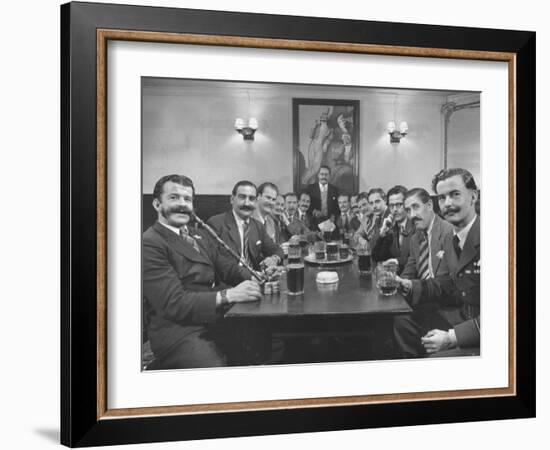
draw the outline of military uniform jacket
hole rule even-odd
[[[417,285],[413,284],[412,299],[413,306],[419,303],[437,301],[441,306],[441,312],[454,327],[459,347],[478,347],[480,343],[480,218],[476,217],[465,242],[459,259],[457,257],[453,245],[453,233],[446,234],[443,245],[444,259],[449,268],[454,268],[449,274],[440,276],[433,279],[423,280]]]
[[[246,279],[250,279],[250,274],[218,251],[217,244],[202,230],[190,230],[189,234],[194,237],[199,247],[199,252],[181,237],[157,222],[143,233],[143,254],[142,258],[144,307],[148,316],[148,334],[153,352],[157,358],[161,357],[188,334],[216,321],[217,317],[216,306],[216,292],[226,287],[225,283],[235,285]]]
[[[255,270],[260,270],[260,262],[268,256],[276,255],[283,261],[283,249],[271,239],[268,235],[263,224],[257,220],[251,217],[249,220],[249,254],[252,265]],[[207,222],[216,232],[221,239],[240,255],[241,253],[241,240],[237,224],[232,210],[213,216]]]

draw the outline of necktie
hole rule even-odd
[[[419,258],[417,266],[418,268],[418,274],[420,279],[426,279],[430,278],[429,265],[429,250],[428,237],[426,232],[422,232],[421,236]]]
[[[193,237],[189,235],[187,230],[181,227],[180,231],[180,235],[183,239],[185,241],[191,245],[200,254],[200,250],[198,245],[196,241]]]
[[[249,224],[246,220],[244,223],[243,221],[243,249],[242,254],[245,261],[249,264],[250,264],[249,243]]]
[[[342,222],[343,228],[346,232],[348,228],[348,218],[347,214],[343,214],[342,218]]]
[[[265,227],[267,234],[274,242],[276,239],[275,233],[276,235],[275,225],[273,220],[268,214],[265,218]]]
[[[460,257],[462,250],[460,247],[459,243],[460,241],[458,237],[459,236],[455,234],[453,238],[453,245],[457,258],[460,259]]]
[[[327,195],[327,190],[326,186],[322,189],[321,194],[321,214],[324,216],[328,216],[328,212]]]

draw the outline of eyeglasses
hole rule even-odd
[[[403,207],[404,203],[393,203],[388,205],[390,209],[394,208],[398,209]]]

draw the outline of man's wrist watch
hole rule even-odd
[[[227,305],[229,302],[227,296],[227,290],[225,289],[220,291],[221,299],[221,305]]]

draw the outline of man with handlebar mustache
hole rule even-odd
[[[257,282],[251,280],[251,273],[221,252],[216,244],[205,231],[188,228],[193,209],[194,186],[190,179],[182,175],[169,175],[163,177],[156,183],[153,194],[153,205],[158,215],[157,222],[144,232],[142,244],[143,248],[142,264],[143,278],[144,313],[151,348],[155,356],[155,369],[172,369],[222,366],[226,365],[226,357],[215,342],[216,329],[215,323],[225,304],[257,300],[261,298],[260,288]]]
[[[420,280],[419,284],[397,277],[401,287],[414,309],[412,314],[394,317],[394,337],[403,357],[417,357],[426,355],[439,356],[453,356],[478,355],[480,346],[480,220],[475,208],[478,195],[476,183],[471,173],[463,168],[441,170],[432,180],[432,188],[437,195],[440,209],[444,217],[453,227],[453,231],[445,236],[441,255],[450,273]],[[438,305],[434,309],[430,302],[434,302]]]
[[[222,240],[238,253],[256,270],[279,265],[283,259],[283,249],[275,243],[269,235],[266,227],[254,217],[255,210],[257,206],[257,188],[253,182],[243,180],[236,183],[232,191],[231,200],[232,210],[211,217],[207,222],[216,232]],[[268,217],[272,222],[274,218]]]

